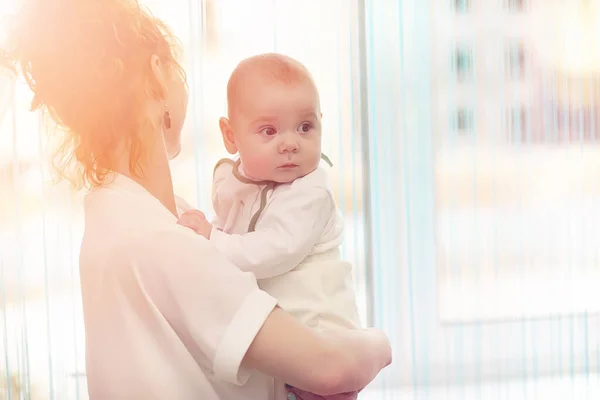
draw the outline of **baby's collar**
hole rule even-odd
[[[328,156],[323,153],[321,153],[321,157],[320,158],[324,161],[331,167],[333,167],[333,165],[331,161]]]

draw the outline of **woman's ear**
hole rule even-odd
[[[238,150],[235,141],[234,133],[229,120],[224,117],[219,118],[219,124],[222,135],[223,140],[225,147],[229,154],[236,154]]]
[[[152,55],[150,62],[150,67],[157,86],[157,91],[156,95],[160,97],[165,97],[167,92],[167,83],[165,73],[163,69],[163,64],[160,59],[157,55]]]

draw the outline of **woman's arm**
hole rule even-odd
[[[355,391],[355,392],[332,395],[323,396],[301,390],[297,388],[292,387],[288,385],[287,390],[288,396],[288,400],[357,400],[359,392]]]
[[[205,240],[188,229],[175,225],[171,229],[140,237],[138,242],[128,244],[127,251],[138,260],[131,270],[118,269],[118,275],[125,290],[122,295],[141,292],[149,303],[161,313],[201,368],[209,368],[216,379],[243,386],[254,369],[278,378],[300,389],[325,395],[359,390],[368,384],[391,360],[389,343],[383,333],[373,330],[347,330],[318,334],[307,328],[286,312],[276,307],[276,300],[258,288],[254,274],[241,271]]]
[[[373,380],[379,371],[391,363],[391,351],[388,339],[382,332],[373,329],[365,330],[347,330],[331,331],[319,334],[305,327],[294,318],[280,308],[276,308],[271,313],[256,336],[243,360],[243,365],[253,368],[282,380],[297,388],[321,395],[329,395],[360,390]]]

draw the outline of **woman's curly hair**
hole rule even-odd
[[[33,93],[32,110],[44,109],[57,126],[52,135],[59,135],[59,144],[53,158],[53,166],[59,177],[67,179],[77,188],[100,185],[114,168],[118,150],[125,144],[130,152],[130,171],[135,174],[146,147],[145,132],[156,123],[147,119],[147,107],[151,99],[163,99],[165,95],[152,75],[150,59],[155,54],[173,73],[173,78],[180,77],[185,83],[185,74],[177,60],[179,47],[165,24],[140,5],[138,0],[27,0],[12,21],[7,43],[0,51],[0,61],[23,75]]]

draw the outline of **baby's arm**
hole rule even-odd
[[[269,205],[259,220],[255,231],[244,234],[228,234],[213,228],[210,234],[210,241],[236,265],[244,271],[253,272],[257,279],[262,279],[277,276],[292,270],[309,254],[318,240],[331,216],[335,211],[335,204],[331,195],[328,191],[322,188],[312,187],[299,190],[291,190],[278,194]]]

